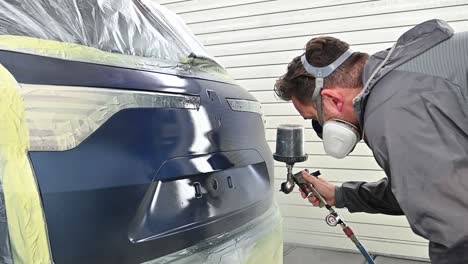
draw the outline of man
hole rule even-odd
[[[329,204],[341,208],[345,207],[351,212],[379,213],[406,216],[414,232],[430,241],[429,252],[432,263],[468,263],[468,74],[468,32],[454,33],[448,24],[439,20],[431,20],[418,25],[401,36],[393,48],[371,55],[348,50],[349,45],[342,41],[331,37],[314,38],[307,43],[305,54],[292,60],[285,75],[275,83],[275,93],[284,100],[291,100],[298,112],[306,119],[312,119],[314,128],[323,139],[325,151],[334,157],[343,158],[352,150],[361,137],[373,152],[375,158],[388,177],[376,182],[346,182],[337,187],[323,179],[312,177],[304,172],[304,177],[317,188]],[[314,197],[309,201],[317,206],[319,201]]]

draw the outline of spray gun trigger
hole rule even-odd
[[[303,172],[298,172],[300,173],[297,173],[290,177],[294,180],[294,181],[300,188],[307,198],[314,196],[318,199],[319,199],[319,207],[321,208],[327,205],[324,199],[323,198],[314,187],[303,178],[302,173]]]

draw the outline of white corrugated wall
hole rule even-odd
[[[313,37],[323,35],[331,35],[344,40],[351,44],[353,50],[371,53],[390,47],[401,34],[416,24],[434,18],[446,20],[457,31],[468,31],[468,1],[454,0],[419,0],[415,1],[401,0],[302,0],[159,0],[158,2],[180,15],[207,48],[228,70],[240,84],[248,90],[263,104],[266,123],[267,139],[274,152],[275,136],[275,128],[281,123],[294,123],[306,125],[306,146],[309,157],[308,161],[298,165],[296,169],[320,169],[324,178],[338,184],[344,181],[353,180],[375,181],[385,176],[374,160],[370,151],[364,143],[359,143],[352,155],[343,160],[338,160],[325,156],[320,140],[314,135],[310,128],[310,121],[304,121],[296,112],[291,103],[281,101],[276,98],[272,90],[275,80],[285,72],[287,64],[293,57],[301,54],[306,42]],[[363,214],[350,214],[345,210],[339,210],[370,251],[377,253],[422,258],[427,258],[427,242],[413,234],[404,217]],[[296,193],[289,195],[276,193],[284,218],[285,242],[322,247],[342,249],[354,249],[352,243],[345,238],[340,229],[328,227],[324,221],[326,210],[311,207]],[[276,164],[275,173],[275,184],[278,188],[285,175],[285,167],[281,164]]]

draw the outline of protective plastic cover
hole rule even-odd
[[[204,48],[188,29],[181,19],[166,9],[151,1],[139,0],[40,0],[5,0],[0,2],[0,35],[16,35],[79,44],[110,52],[169,60],[178,60],[182,57],[186,57],[192,52],[200,56],[208,56]]]
[[[233,81],[224,68],[208,55],[203,45],[199,42],[180,18],[170,11],[150,0],[45,0],[41,1],[33,0],[2,0],[0,4],[0,49],[9,50],[64,59],[141,69],[228,81]]]
[[[241,227],[235,230],[230,231],[202,242],[194,246],[155,260],[143,263],[146,264],[192,264],[196,263],[213,264],[256,264],[260,263],[277,264],[283,264],[283,258],[282,222],[277,205],[275,203],[269,210],[260,217]]]

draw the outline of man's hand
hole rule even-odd
[[[302,175],[305,180],[313,185],[315,189],[319,192],[330,206],[335,206],[336,203],[335,198],[335,192],[336,186],[333,184],[325,180],[311,175],[306,171],[302,171]],[[311,203],[315,206],[319,206],[320,202],[315,196],[312,196],[308,198],[310,203]],[[299,189],[303,198],[306,198],[306,195]]]

